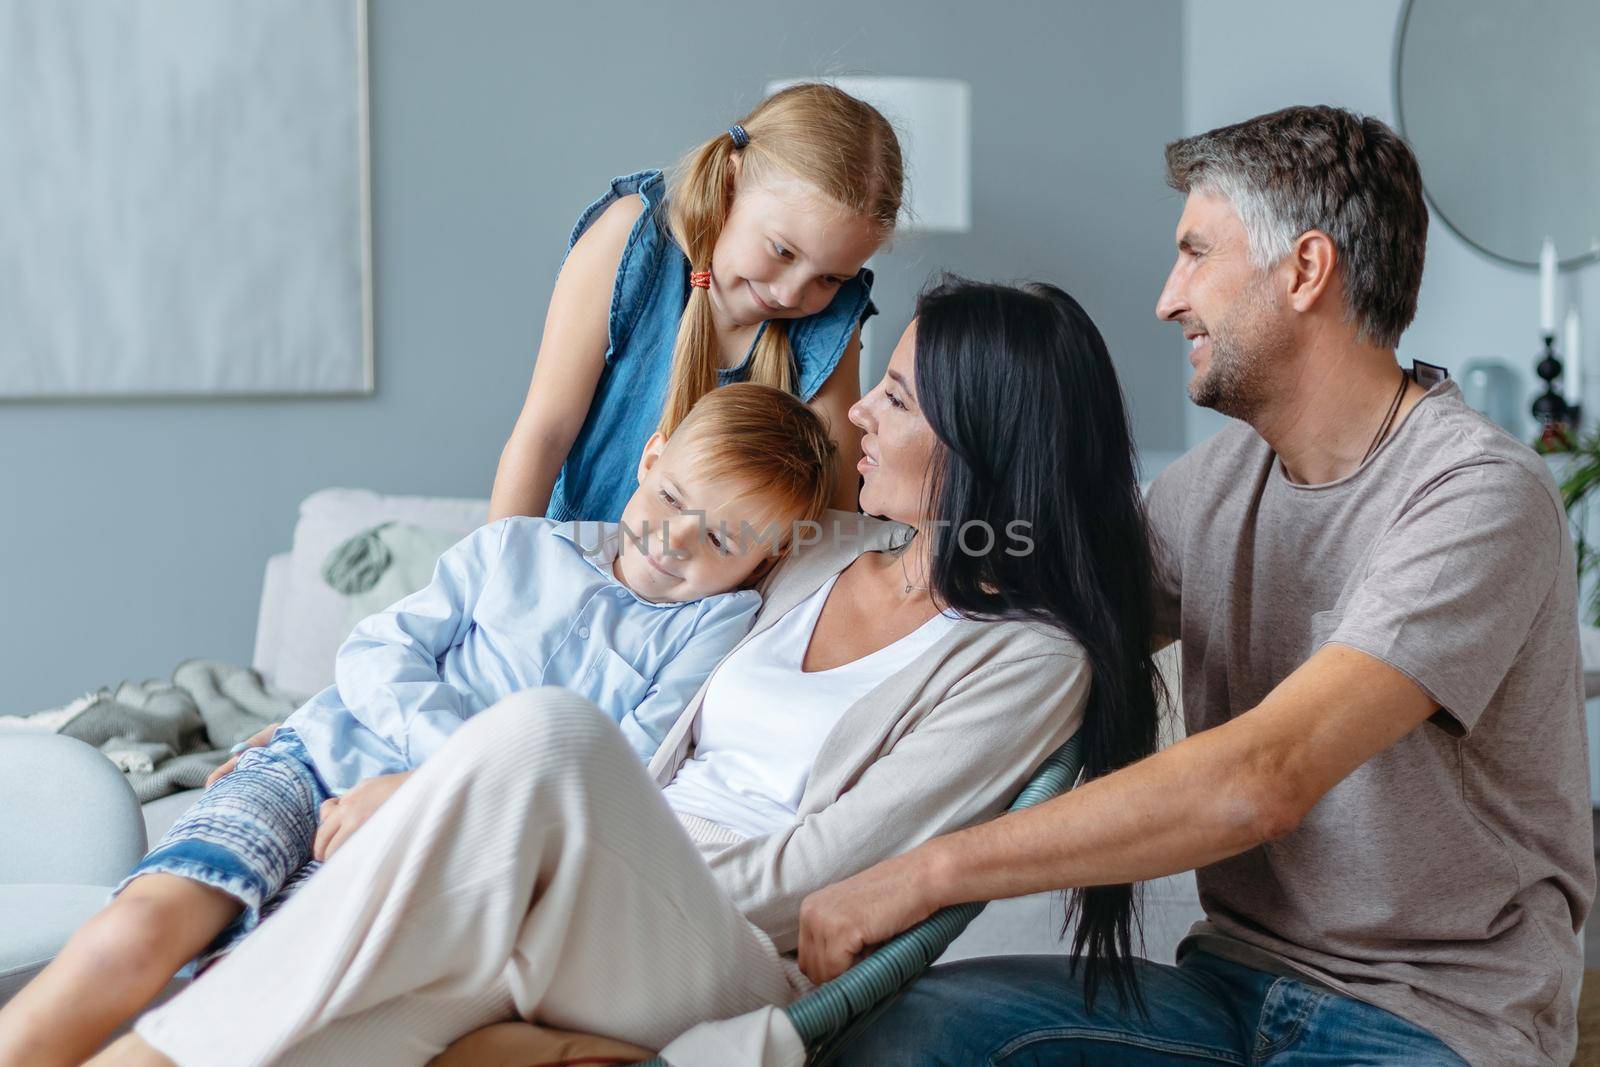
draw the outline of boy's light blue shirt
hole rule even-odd
[[[637,596],[611,574],[620,536],[617,523],[567,522],[517,516],[483,526],[441,555],[430,585],[359,623],[337,653],[334,682],[291,715],[284,725],[298,733],[331,793],[343,794],[364,778],[414,769],[431,756],[466,719],[515,691],[542,685],[565,686],[591,699],[617,722],[641,759],[647,760],[715,665],[749,630],[761,600],[753,590],[738,590],[684,603],[654,603]]]

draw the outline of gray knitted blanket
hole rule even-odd
[[[36,730],[60,733],[95,745],[122,769],[141,804],[180,790],[202,787],[209,773],[228,758],[230,748],[273,722],[283,721],[297,706],[296,701],[268,687],[253,669],[210,660],[189,660],[179,664],[170,681],[124,682],[114,688],[101,688],[60,707],[25,716],[0,716],[0,731]]]

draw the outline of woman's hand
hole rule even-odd
[[[869,947],[882,943],[931,915],[937,909],[927,891],[931,883],[916,851],[882,862],[852,877],[806,896],[801,906],[798,963],[809,980],[820,985],[846,971]]]
[[[274,733],[282,724],[273,722],[243,742],[243,749],[265,746]],[[242,753],[242,749],[238,754],[231,756],[226,762],[215,769],[207,778],[204,787],[208,788],[235,768]]]
[[[313,858],[320,861],[328,859],[360,826],[364,824],[393,793],[414,773],[410,771],[365,779],[340,797],[332,797],[323,802],[320,811],[320,822],[313,845]]]

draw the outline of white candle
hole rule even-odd
[[[1540,255],[1540,323],[1541,335],[1549,336],[1555,334],[1556,328],[1555,296],[1556,292],[1557,260],[1556,251],[1553,241],[1547,237],[1543,242]]]
[[[1561,354],[1564,366],[1563,391],[1565,399],[1571,404],[1581,404],[1583,400],[1583,358],[1580,333],[1580,319],[1577,307],[1569,307],[1565,319],[1564,330],[1565,344]]]

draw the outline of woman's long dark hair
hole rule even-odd
[[[946,277],[922,295],[917,306],[915,378],[920,407],[944,449],[929,476],[933,518],[946,521],[932,551],[930,585],[938,597],[967,617],[1038,621],[1062,629],[1082,646],[1093,674],[1080,731],[1086,781],[1129,764],[1155,751],[1158,733],[1158,693],[1165,690],[1151,657],[1153,563],[1124,398],[1103,338],[1083,308],[1068,293],[1047,284],[1004,286]],[[1092,1005],[1100,981],[1108,980],[1120,999],[1142,1003],[1131,960],[1137,917],[1132,886],[1115,884],[1072,891],[1067,918],[1077,917],[1073,967],[1083,960],[1086,1000]],[[964,552],[954,532],[973,519],[989,523],[995,548],[981,555]],[[1005,531],[1017,520],[1027,523],[1032,552],[1011,555]]]

